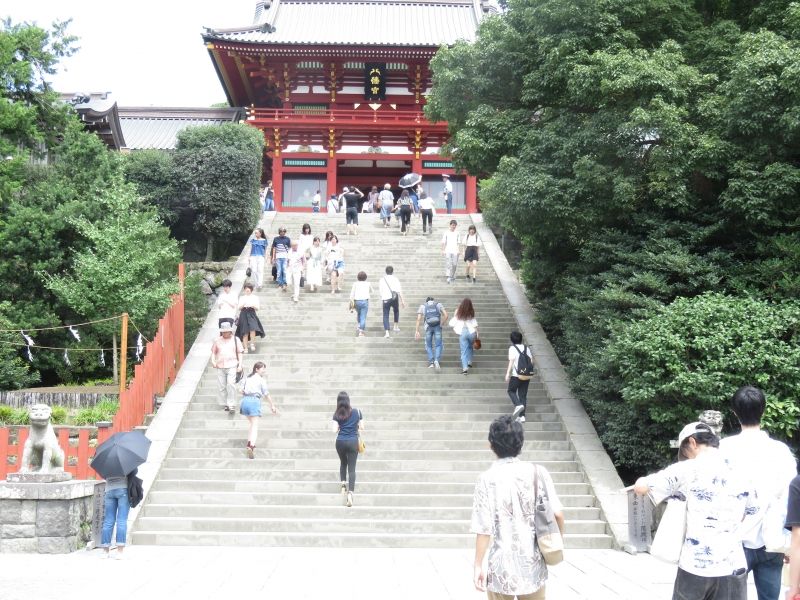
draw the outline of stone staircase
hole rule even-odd
[[[331,295],[329,286],[314,294],[302,290],[299,304],[271,283],[268,271],[261,295],[260,316],[268,334],[255,353],[246,355],[245,368],[248,373],[255,359],[267,362],[270,393],[281,411],[277,417],[266,411],[261,421],[255,461],[245,457],[246,418],[225,413],[215,399],[216,377],[208,367],[135,524],[131,539],[135,544],[194,545],[467,548],[475,542],[469,528],[473,488],[478,476],[494,460],[487,441],[489,421],[512,410],[503,381],[509,332],[517,327],[502,289],[484,253],[475,285],[466,281],[462,264],[455,284],[445,283],[440,241],[448,217],[436,217],[436,234],[423,237],[416,221],[409,236],[400,236],[398,228],[384,229],[375,215],[362,215],[359,236],[344,236],[343,216],[278,213],[267,232],[270,241],[280,226],[286,226],[290,236],[298,235],[303,222],[310,223],[315,236],[334,229],[345,249],[346,271],[342,294]],[[613,542],[592,490],[577,461],[570,439],[540,383],[534,380],[530,386],[523,458],[544,465],[551,472],[566,512],[568,548],[611,548]],[[483,345],[468,376],[461,375],[457,337],[446,327],[441,373],[428,368],[423,342],[414,340],[415,311],[428,294],[442,302],[451,315],[462,298],[469,296],[475,305]],[[330,423],[338,391],[347,390],[354,406],[364,411],[366,451],[358,460],[355,506],[347,509],[339,492],[338,463]],[[394,266],[408,304],[401,312],[399,332],[384,340],[377,286],[387,264]],[[355,317],[348,312],[348,293],[358,271],[365,270],[377,293],[370,302],[366,337],[356,338]],[[465,232],[471,219],[459,214],[459,230]]]

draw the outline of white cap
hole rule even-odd
[[[231,323],[227,321],[224,321],[219,327],[219,331],[220,333],[227,332],[232,332],[234,331],[233,327]]]
[[[679,448],[686,439],[696,433],[702,432],[707,433],[714,433],[710,426],[704,423],[697,421],[689,424],[684,427],[679,434],[678,439],[678,446]]]

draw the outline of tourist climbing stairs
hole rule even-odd
[[[216,400],[216,373],[208,366],[133,530],[133,544],[188,545],[468,548],[475,542],[469,531],[473,489],[478,476],[494,459],[486,439],[491,420],[512,410],[504,381],[509,331],[518,327],[491,263],[482,256],[476,283],[468,282],[461,262],[454,284],[446,284],[441,246],[447,215],[436,216],[434,235],[424,236],[416,219],[408,236],[402,236],[396,226],[384,230],[376,215],[364,215],[357,236],[346,236],[343,215],[278,213],[266,230],[270,241],[282,225],[293,239],[307,222],[322,239],[327,229],[337,233],[345,252],[346,268],[342,294],[332,294],[329,284],[314,294],[302,289],[299,302],[273,284],[267,267],[259,314],[268,336],[244,360],[248,373],[256,360],[266,361],[268,387],[281,413],[275,417],[265,410],[260,426],[255,460],[246,458],[247,419],[239,414],[230,416]],[[537,379],[531,382],[522,459],[543,464],[551,473],[566,511],[568,548],[610,548],[613,540],[561,421]],[[434,296],[451,313],[465,296],[473,299],[483,345],[468,376],[461,374],[457,336],[445,326],[442,371],[429,370],[423,342],[414,340],[415,312],[427,296]],[[345,390],[364,416],[366,452],[359,457],[353,508],[343,506],[331,421],[338,392]],[[401,311],[400,332],[384,338],[378,283],[386,265],[392,265],[401,283],[407,306]],[[376,292],[370,302],[365,338],[356,336],[355,316],[348,311],[348,294],[358,272],[365,271]],[[459,231],[466,232],[470,217],[458,215]]]

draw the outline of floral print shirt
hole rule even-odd
[[[719,577],[745,573],[746,563],[742,542],[743,527],[742,522],[746,515],[756,512],[755,495],[748,480],[728,463],[718,449],[710,447],[692,459],[676,463],[646,478],[654,502],[658,503],[670,496],[680,493],[687,499],[687,514],[686,535],[679,561],[679,567],[686,572],[703,577]]]
[[[499,459],[485,472],[481,475],[475,489],[471,525],[471,533],[489,535],[493,537],[488,556],[487,583],[488,591],[509,595],[522,595],[534,593],[543,586],[547,578],[547,568],[535,540],[534,515],[535,511],[534,468],[538,468],[538,481],[539,493],[547,497],[554,512],[561,512],[562,506],[556,494],[552,479],[547,470],[514,457]]]

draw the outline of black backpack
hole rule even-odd
[[[441,315],[437,305],[435,301],[430,301],[425,303],[425,313],[424,311],[425,323],[430,327],[440,326],[441,321]]]
[[[516,344],[514,347],[517,351],[519,355],[516,367],[517,374],[517,378],[521,380],[528,380],[532,378],[535,370],[531,358],[528,354],[528,346],[524,347],[525,351],[520,351]]]

